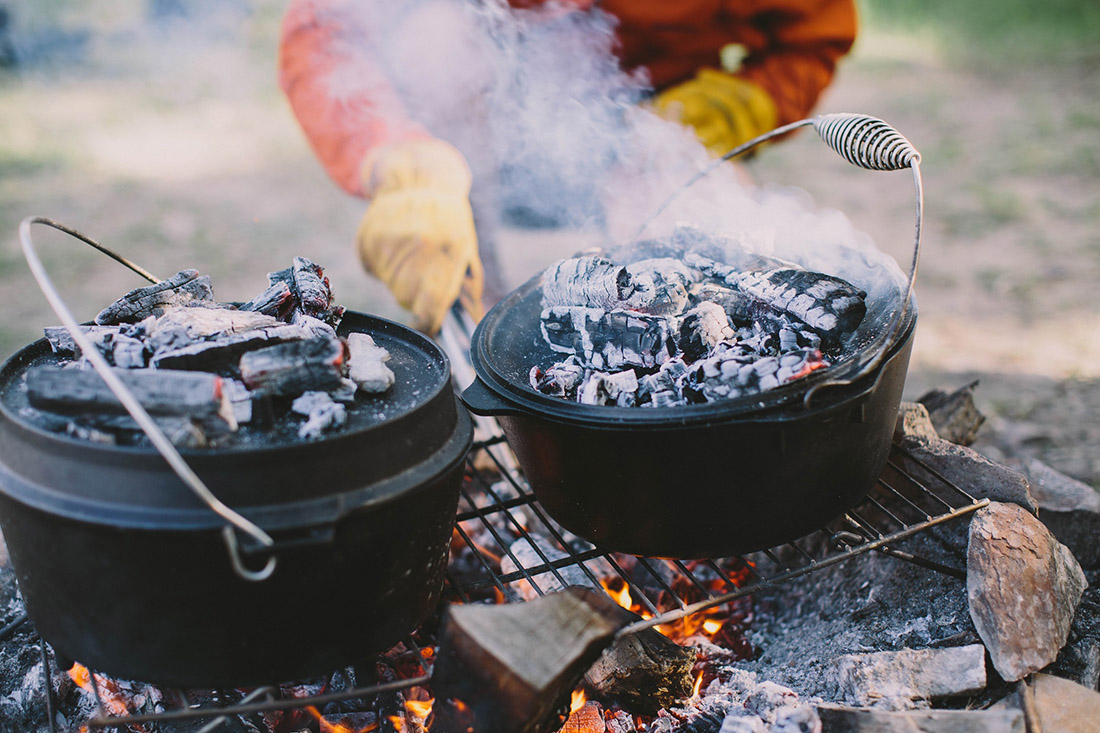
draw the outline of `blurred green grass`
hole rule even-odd
[[[1100,67],[1100,3],[1094,0],[898,0],[859,0],[864,23],[871,29],[895,32],[932,32],[942,45],[944,51],[959,62],[995,73],[1011,74],[1022,68],[1067,64],[1081,64],[1094,68]]]

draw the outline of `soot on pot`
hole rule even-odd
[[[681,228],[669,241],[649,243],[653,257],[621,263],[599,253],[555,262],[543,273],[540,328],[544,340],[552,350],[569,356],[547,368],[531,367],[530,385],[542,393],[593,405],[660,407],[709,402],[767,391],[848,357],[847,347],[867,313],[866,292],[842,278],[811,270],[792,262],[742,251],[732,254],[689,228]]]

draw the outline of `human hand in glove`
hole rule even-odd
[[[361,169],[362,190],[370,203],[357,232],[358,251],[366,269],[385,283],[400,305],[413,313],[416,327],[429,334],[437,333],[448,309],[458,298],[476,320],[482,315],[483,275],[469,195],[472,177],[465,159],[453,146],[437,138],[390,144],[368,154]]]
[[[696,135],[712,154],[720,157],[742,143],[775,128],[777,119],[776,106],[769,93],[754,83],[721,71],[703,68],[693,79],[671,88],[657,95],[654,105],[658,113],[665,117],[692,127]]]

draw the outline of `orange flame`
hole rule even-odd
[[[108,678],[96,674],[94,682],[90,670],[79,663],[75,663],[68,671],[71,680],[89,694],[96,696],[112,717],[126,717],[130,715],[130,710],[114,682]],[[141,733],[145,733],[145,729],[138,724],[130,724],[130,729]],[[99,694],[95,694],[98,688]]]
[[[615,602],[622,607],[628,610],[632,610],[635,604],[626,583],[618,579],[618,583],[613,583],[612,580],[607,579],[600,581],[605,589]],[[620,586],[617,590],[615,586]]]
[[[701,671],[698,675],[693,686],[692,697],[698,697],[702,686],[703,678],[703,672]]]
[[[573,691],[571,698],[570,711],[571,714],[584,707],[587,701],[587,696],[583,689],[578,689]]]
[[[423,722],[431,714],[434,703],[434,699],[425,701],[407,700],[405,703],[406,710],[414,717]]]
[[[319,723],[321,733],[371,733],[378,730],[378,723],[372,723],[358,730],[350,728],[340,723],[331,723],[325,720],[320,711],[314,706],[306,706],[305,710],[311,714]]]

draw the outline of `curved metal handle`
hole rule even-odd
[[[19,234],[24,256],[34,276],[51,307],[90,363],[181,480],[213,511],[229,523],[222,531],[234,571],[242,578],[249,581],[261,581],[273,575],[277,562],[275,557],[270,557],[264,567],[256,572],[244,566],[234,531],[234,526],[265,546],[271,547],[275,542],[267,533],[217,498],[193,471],[141,404],[112,371],[108,363],[84,333],[52,282],[36,252],[30,234],[31,224],[42,224],[55,228],[83,241],[108,255],[154,283],[159,282],[156,277],[79,232],[46,217],[27,217],[20,223]]]

